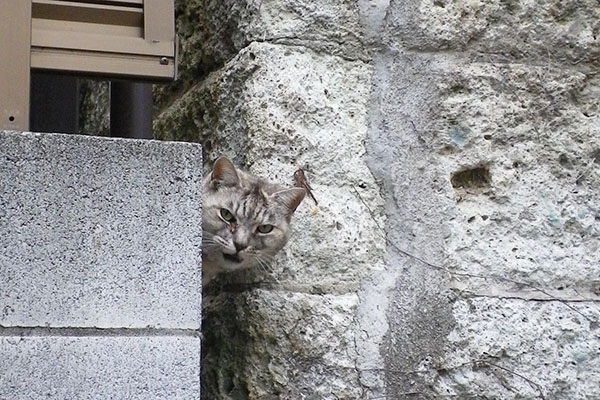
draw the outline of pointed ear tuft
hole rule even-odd
[[[215,161],[211,175],[211,181],[223,186],[237,186],[239,182],[239,178],[235,168],[231,162],[225,157],[221,156]]]
[[[293,214],[296,209],[302,201],[305,196],[306,192],[303,188],[292,188],[290,189],[285,189],[274,193],[272,196],[275,200],[281,203],[287,207],[290,211],[290,215]]]

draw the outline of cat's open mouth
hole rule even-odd
[[[242,262],[242,259],[236,254],[229,254],[223,253],[223,258],[231,262],[238,263]]]

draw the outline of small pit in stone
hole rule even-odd
[[[477,167],[458,171],[452,174],[451,181],[452,186],[456,189],[463,189],[469,191],[486,189],[490,187],[491,177],[488,166],[479,166]]]
[[[572,166],[572,164],[567,155],[563,153],[564,154],[560,154],[559,159],[559,163],[562,167],[570,169]]]

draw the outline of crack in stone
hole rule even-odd
[[[463,297],[484,297],[504,299],[519,299],[529,301],[553,301],[579,303],[592,302],[600,302],[600,296],[593,292],[588,291],[587,289],[579,290],[572,288],[561,290],[545,289],[543,293],[533,288],[529,290],[515,290],[496,285],[489,285],[477,290],[471,289],[467,283],[455,281],[451,283],[451,289],[455,290]],[[585,295],[580,292],[584,291]]]
[[[532,301],[545,302],[552,302],[575,303],[600,303],[600,299],[582,299],[566,298],[562,297],[560,298],[534,297],[530,297],[523,295],[497,295],[481,293],[472,293],[466,292],[462,294],[462,297],[467,298],[491,298],[500,299]]]
[[[332,38],[305,38],[290,36],[288,37],[282,36],[280,37],[265,38],[259,39],[254,39],[243,48],[247,47],[252,43],[269,43],[277,45],[282,45],[302,47],[312,51],[320,53],[324,49],[314,46],[315,45],[321,44],[325,46],[330,45],[339,46],[341,52],[342,46],[356,43],[360,45],[359,52],[369,52],[358,40],[346,42],[333,40]],[[357,62],[358,61],[365,63],[372,63],[372,57],[352,57],[342,54],[335,54],[327,53],[327,55],[341,58],[347,61]],[[315,44],[312,47],[311,44]]]

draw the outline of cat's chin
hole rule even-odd
[[[233,254],[222,253],[222,260],[220,263],[224,271],[234,271],[247,268],[251,265],[251,261],[247,255]]]
[[[240,264],[243,262],[242,258],[238,257],[240,256],[236,254],[229,254],[223,253],[223,259],[227,261],[234,264]]]

